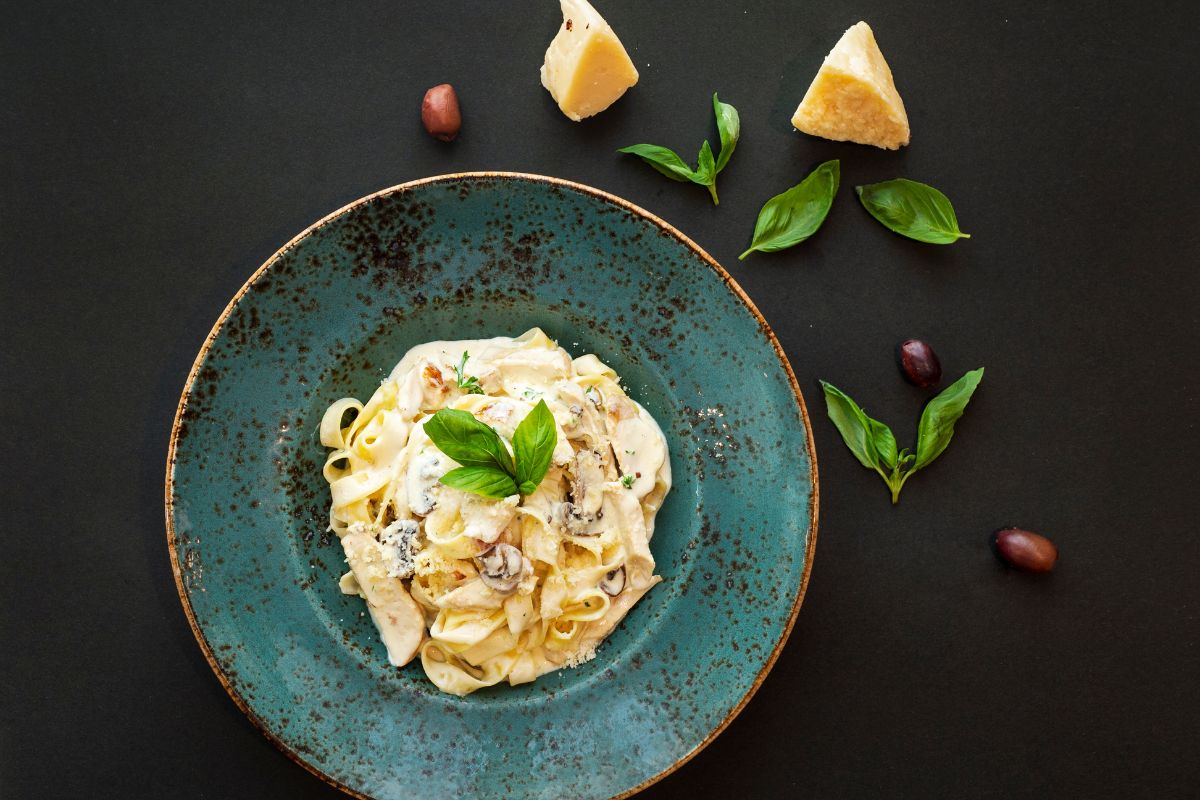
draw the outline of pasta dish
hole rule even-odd
[[[363,598],[392,665],[403,666],[418,657],[427,676],[442,691],[461,696],[504,681],[517,686],[548,672],[585,663],[638,600],[659,581],[650,547],[656,514],[672,484],[666,439],[652,416],[622,389],[618,375],[592,354],[574,358],[536,327],[518,338],[430,342],[410,349],[365,404],[353,398],[340,399],[326,410],[320,429],[321,443],[330,448],[323,472],[331,491],[330,527],[341,540],[349,570],[340,580],[341,591]]]

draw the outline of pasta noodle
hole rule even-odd
[[[592,354],[573,358],[536,327],[518,338],[431,342],[411,349],[365,404],[351,397],[333,402],[322,419],[319,438],[330,450],[322,471],[331,488],[330,529],[340,537],[350,570],[339,582],[342,591],[363,598],[392,664],[400,667],[419,657],[427,676],[440,690],[460,696],[506,681],[512,685],[533,681],[543,673],[584,663],[639,599],[660,580],[650,548],[656,514],[672,484],[666,439],[652,416],[622,390],[617,374]],[[424,432],[424,423],[443,408],[463,410],[495,429],[509,448],[516,427],[541,399],[554,417],[557,440],[546,476],[531,494],[494,500],[441,484],[440,477],[459,465],[439,450]]]

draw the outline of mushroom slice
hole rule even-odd
[[[584,449],[578,452],[568,470],[571,477],[570,495],[572,516],[589,520],[594,519],[601,508],[603,497],[603,485],[605,481],[604,464],[601,456],[597,451]]]
[[[555,519],[563,529],[566,534],[579,537],[587,537],[600,535],[603,530],[592,530],[594,520],[578,514],[577,510],[573,504],[568,502],[560,504],[557,508]]]
[[[577,452],[567,468],[570,484],[567,501],[555,508],[554,519],[568,535],[587,536],[598,535],[600,531],[592,530],[593,523],[602,516],[603,489],[606,478],[604,460],[599,452],[587,448]]]
[[[618,595],[623,591],[626,581],[626,573],[624,565],[622,565],[606,574],[599,584],[599,588],[606,594],[614,597]]]
[[[479,569],[479,575],[485,585],[498,592],[506,594],[514,592],[523,576],[525,560],[520,550],[512,545],[498,542],[475,557],[475,561]]]

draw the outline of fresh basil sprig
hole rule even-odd
[[[832,160],[823,163],[813,170],[801,183],[768,200],[760,210],[750,247],[738,257],[742,260],[753,251],[773,252],[788,248],[809,238],[821,227],[828,213],[840,183],[840,161]]]
[[[828,414],[849,449],[862,465],[879,473],[891,491],[893,504],[897,503],[901,489],[910,476],[936,459],[947,447],[954,433],[954,427],[983,377],[984,369],[980,368],[969,372],[928,402],[922,414],[918,428],[917,450],[915,454],[905,449],[898,452],[895,437],[887,425],[870,417],[846,394],[827,382],[821,381],[826,400]]]
[[[438,410],[424,425],[425,432],[437,448],[461,465],[441,477],[442,484],[498,500],[515,494],[528,495],[534,492],[548,470],[557,441],[557,431],[552,414],[542,399],[518,426],[513,435],[513,455],[509,454],[498,432],[466,411],[450,409]]]
[[[733,106],[719,101],[717,93],[713,94],[713,106],[721,148],[715,159],[707,138],[701,145],[696,169],[690,168],[677,153],[666,147],[648,144],[638,144],[622,148],[617,152],[637,155],[659,172],[673,180],[681,182],[690,181],[708,188],[715,205],[720,205],[715,184],[717,174],[721,172],[729,161],[740,137],[740,118],[737,111]]]
[[[969,234],[960,231],[952,204],[944,194],[932,186],[902,178],[856,187],[856,191],[863,205],[872,216],[886,227],[899,234],[918,241],[935,244],[950,244],[961,238],[970,238]]]
[[[457,380],[457,387],[466,394],[485,394],[476,376],[467,376],[465,373],[465,366],[469,356],[469,351],[464,351],[458,365],[452,367],[455,372]]]

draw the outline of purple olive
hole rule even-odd
[[[941,379],[941,365],[934,351],[926,342],[915,339],[907,339],[899,345],[899,365],[904,376],[909,382],[918,387],[927,388],[934,387]]]
[[[1042,573],[1051,571],[1057,562],[1058,551],[1055,545],[1048,539],[1033,532],[1017,528],[1006,528],[996,531],[993,535],[992,541],[995,552],[1003,561],[1016,568],[1025,571]]]

